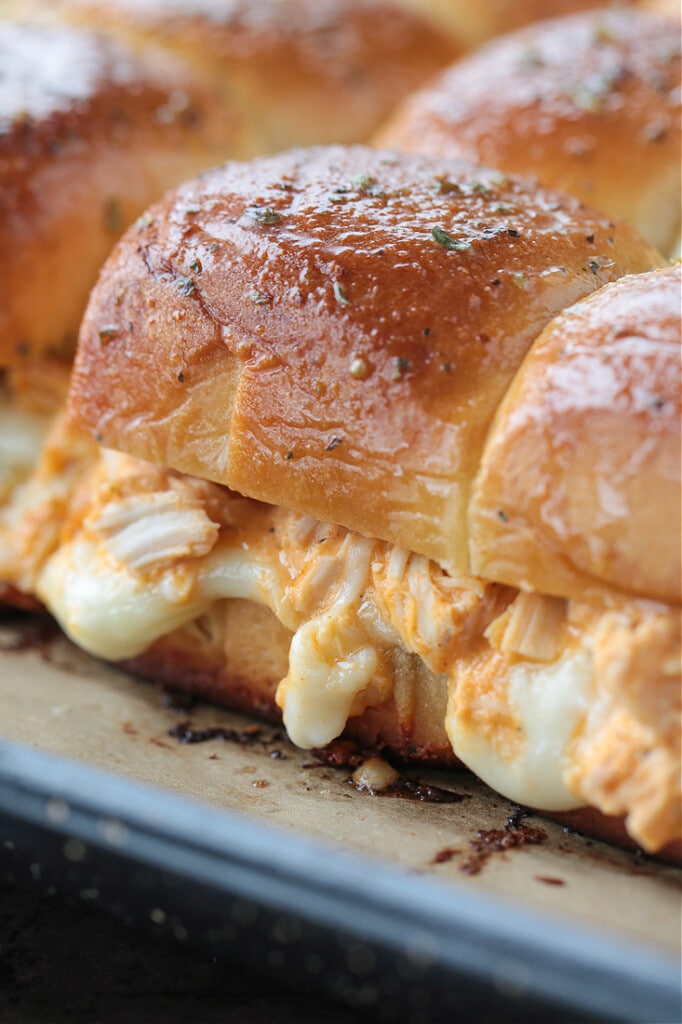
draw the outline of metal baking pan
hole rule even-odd
[[[73,890],[96,894],[103,906],[129,918],[156,922],[184,939],[204,943],[213,949],[310,984],[312,977],[356,1008],[371,1007],[387,1018],[446,1020],[454,1013],[503,1012],[506,1020],[598,1020],[659,1022],[680,1020],[680,969],[677,959],[527,911],[522,906],[442,885],[432,878],[412,876],[373,859],[349,854],[234,814],[12,743],[0,742],[0,825],[3,841],[33,858],[33,874]]]

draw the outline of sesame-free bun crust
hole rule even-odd
[[[469,47],[474,48],[493,37],[539,20],[555,16],[570,14],[600,5],[593,0],[508,0],[477,0],[476,4],[468,0],[400,0],[406,6],[415,8],[430,16],[446,30],[466,42]]]
[[[218,89],[239,115],[247,129],[239,158],[281,150],[295,144],[364,142],[399,101],[464,51],[462,46],[451,34],[444,34],[418,10],[409,10],[390,0],[247,0],[35,0],[24,5],[36,16],[61,19],[117,36],[146,55],[157,49],[170,53]]]
[[[639,0],[638,7],[642,10],[679,21],[682,16],[682,10],[677,0]]]
[[[635,224],[656,248],[669,255],[678,241],[680,229],[680,36],[678,23],[631,9],[601,10],[543,22],[501,38],[456,63],[421,90],[406,99],[375,138],[378,146],[470,159],[508,172],[535,175],[546,185],[567,190],[590,205]]]
[[[72,352],[86,298],[102,262],[125,227],[167,188],[232,154],[239,126],[224,102],[171,59],[157,57],[143,63],[119,46],[86,33],[0,22],[0,369],[48,351]]]
[[[222,483],[245,495],[317,516],[424,554],[456,573],[468,564],[466,511],[485,436],[502,397],[534,339],[555,314],[613,278],[653,267],[661,260],[628,226],[613,223],[569,198],[454,161],[382,153],[360,146],[305,149],[216,170],[170,195],[129,232],[104,267],[83,322],[70,399],[70,415],[106,444],[157,464]]]
[[[677,265],[613,282],[558,316],[539,337],[507,393],[487,442],[470,509],[472,568],[478,575],[552,594],[583,596],[598,582],[667,602],[680,602],[680,517],[681,513],[680,384],[682,266]]]

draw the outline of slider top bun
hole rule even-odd
[[[682,268],[678,265],[619,279],[563,312],[541,334],[505,396],[487,443],[470,508],[473,568],[477,574],[551,594],[585,596],[595,577],[621,589],[670,602],[680,602],[681,440],[680,376]]]
[[[639,9],[660,15],[666,17],[679,20],[682,16],[682,10],[678,0],[640,0],[638,5]]]
[[[316,516],[429,556],[454,573],[468,567],[466,509],[487,430],[503,396],[533,340],[556,313],[615,277],[655,267],[662,260],[625,224],[615,224],[572,199],[496,173],[449,160],[385,153],[360,146],[304,149],[216,169],[169,195],[126,235],[104,267],[83,321],[70,399],[70,414],[107,446],[225,485],[251,497]]]
[[[415,8],[427,14],[458,38],[463,39],[468,47],[477,47],[491,38],[546,18],[570,14],[600,5],[593,0],[508,0],[412,0],[400,0],[407,6]]]
[[[536,175],[546,185],[568,191],[592,206],[631,221],[659,251],[670,255],[680,235],[680,25],[659,17],[626,9],[594,12],[543,22],[498,40],[453,65],[422,90],[407,99],[378,134],[377,146],[466,158],[513,173]]]
[[[79,321],[98,269],[122,230],[167,188],[232,154],[239,128],[234,115],[222,100],[169,57],[142,62],[116,44],[67,28],[41,28],[0,21],[0,369],[47,350],[73,351]]]
[[[177,56],[221,90],[240,113],[249,130],[240,158],[271,152],[297,144],[365,141],[400,100],[464,50],[451,36],[443,33],[418,11],[407,10],[392,0],[217,0],[49,0],[36,4],[32,6],[76,23],[117,35],[148,52],[157,46]]]

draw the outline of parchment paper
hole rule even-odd
[[[476,852],[483,834],[503,829],[516,808],[464,773],[409,772],[414,780],[448,789],[464,797],[457,803],[431,803],[405,798],[382,797],[359,791],[349,783],[349,769],[322,766],[309,752],[297,750],[276,729],[201,703],[185,709],[169,708],[158,687],[134,679],[81,653],[53,629],[44,633],[5,619],[0,622],[0,735],[139,780],[352,850],[369,852],[415,872],[429,872],[456,885],[493,892],[577,923],[597,925],[622,937],[643,941],[668,953],[680,949],[680,871],[585,838],[537,816],[524,817],[521,825],[532,841],[482,859]],[[193,744],[183,743],[169,733],[189,723],[193,729],[248,730],[240,743],[219,737]]]

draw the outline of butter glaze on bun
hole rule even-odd
[[[46,0],[25,4],[30,12],[115,35],[147,55],[157,49],[171,53],[222,93],[248,129],[237,157],[244,158],[301,144],[364,142],[399,101],[464,51],[453,36],[441,33],[419,10],[410,11],[392,0],[220,0]]]
[[[514,30],[531,23],[551,17],[573,14],[579,11],[600,6],[595,0],[509,0],[477,0],[476,4],[468,0],[400,0],[404,5],[418,10],[430,16],[447,31],[464,40],[470,48],[475,48],[491,38]]]
[[[657,600],[681,603],[681,556],[680,321],[682,269],[680,265],[619,279],[560,314],[538,338],[507,393],[487,441],[470,508],[472,568],[477,575],[551,594],[583,597],[601,583]]]
[[[50,351],[66,354],[74,350],[78,324],[100,265],[125,227],[167,188],[232,154],[239,129],[234,116],[220,99],[171,58],[154,57],[144,63],[113,42],[65,28],[43,28],[0,21],[0,368],[15,365]]]
[[[639,0],[638,6],[641,10],[679,21],[682,16],[682,9],[676,0]]]
[[[565,190],[612,216],[627,218],[665,255],[672,253],[680,235],[680,36],[678,23],[628,8],[620,10],[602,10],[546,21],[498,39],[450,67],[422,90],[407,98],[376,137],[377,146],[469,159],[509,172],[537,176],[545,185]]]
[[[364,147],[304,149],[212,171],[170,195],[127,235],[103,270],[83,322],[72,387],[71,413],[106,445],[201,478],[219,482],[253,498],[310,514],[424,554],[454,573],[468,568],[466,511],[486,432],[498,405],[530,345],[552,316],[614,277],[655,267],[661,260],[628,226],[614,223],[565,196],[454,161],[381,153]]]

